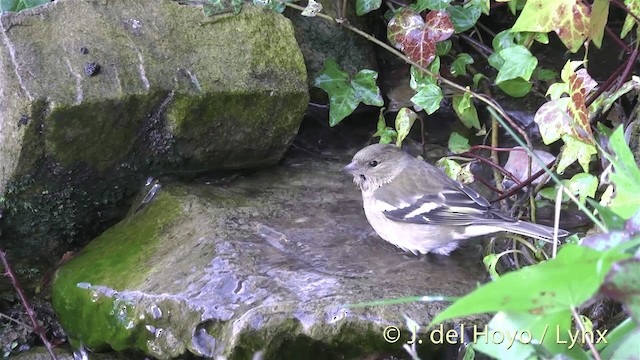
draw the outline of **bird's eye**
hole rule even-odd
[[[378,164],[379,163],[375,160],[373,160],[369,162],[369,166],[372,167],[376,167]]]

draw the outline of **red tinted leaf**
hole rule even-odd
[[[408,8],[403,8],[397,12],[388,24],[387,33],[388,38],[392,45],[401,50],[412,60],[424,67],[428,66],[435,58],[435,46],[436,42],[448,39],[453,33],[454,29],[447,13],[442,11],[433,11],[427,14],[425,22],[418,13]]]
[[[424,21],[418,13],[408,8],[401,8],[390,21],[387,27],[387,35],[388,39],[393,46],[401,50],[405,49],[403,42],[408,33],[414,30],[421,30],[425,27]]]
[[[427,67],[435,58],[435,41],[428,37],[428,32],[423,30],[419,32],[418,31],[410,32],[404,40],[404,52],[409,58],[417,62],[420,66]]]
[[[448,14],[444,11],[430,11],[425,17],[426,24],[425,25],[430,37],[436,42],[447,40],[454,32],[454,28]]]
[[[581,69],[576,72],[571,74],[569,78],[569,93],[571,100],[568,107],[568,112],[574,122],[571,134],[576,138],[588,144],[594,144],[593,136],[590,123],[587,109],[585,104],[586,98],[590,92],[597,84],[590,76],[585,69]]]

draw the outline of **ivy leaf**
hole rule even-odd
[[[452,0],[418,0],[416,3],[411,5],[410,8],[419,13],[423,12],[425,10],[443,10],[447,8]]]
[[[433,319],[429,326],[440,323],[448,319],[482,313],[502,311],[511,311],[530,314],[540,317],[567,311],[567,308],[581,304],[592,297],[597,291],[602,281],[614,262],[628,257],[628,255],[608,252],[601,252],[574,244],[566,244],[558,252],[557,257],[535,265],[525,267],[519,270],[508,273],[493,281],[483,285],[455,302]],[[574,274],[581,274],[577,278]]]
[[[532,90],[533,84],[521,78],[517,78],[509,80],[497,84],[500,89],[510,96],[516,98],[524,97],[526,95]]]
[[[456,162],[448,158],[443,158],[436,162],[436,166],[442,170],[449,178],[456,180],[461,172],[463,168]]]
[[[534,120],[538,125],[543,142],[548,145],[558,140],[565,134],[569,134],[571,131],[570,126],[566,112],[570,98],[566,97],[550,101],[544,104],[539,108],[534,116]]]
[[[470,29],[475,25],[477,21],[481,16],[482,10],[479,6],[471,6],[467,7],[457,6],[449,6],[446,10],[450,17],[454,28],[456,33],[461,33]]]
[[[449,40],[444,40],[446,41],[438,42],[436,45],[436,55],[439,56],[443,56],[449,53],[450,50],[452,46],[452,42]]]
[[[361,16],[370,12],[376,10],[381,7],[382,1],[383,0],[356,0],[356,12],[357,16]]]
[[[51,2],[51,0],[0,0],[0,12],[18,12],[22,10],[26,9],[45,4]]]
[[[322,12],[322,4],[319,3],[314,0],[308,0],[308,4],[305,8],[301,13],[302,16],[313,17],[315,17],[321,10]]]
[[[436,58],[435,47],[436,42],[443,41],[449,38],[453,33],[453,26],[446,12],[442,11],[432,11],[427,14],[423,20],[418,13],[408,8],[401,8],[390,21],[387,27],[387,36],[391,44],[405,53],[411,59],[420,65],[426,67]]]
[[[379,118],[377,124],[377,129],[376,133],[374,133],[373,137],[380,137],[379,143],[386,144],[393,142],[397,136],[396,131],[390,127],[387,126],[383,113],[384,113],[384,108],[381,108],[379,115]]]
[[[396,117],[395,123],[395,127],[397,132],[396,144],[399,148],[401,146],[402,142],[408,135],[414,123],[417,118],[417,114],[413,111],[407,108],[401,108]]]
[[[588,34],[588,40],[592,40],[595,45],[599,48],[601,48],[604,32],[608,17],[609,11],[609,0],[594,0],[593,4],[591,8],[591,17],[589,29]]]
[[[516,45],[514,39],[516,35],[509,30],[511,29],[507,29],[496,34],[492,41],[492,46],[495,52],[499,52],[505,49]]]
[[[538,67],[534,72],[533,77],[534,75],[534,78],[540,81],[552,81],[556,79],[558,75],[556,71],[549,69],[542,68]]]
[[[569,96],[571,100],[568,105],[568,112],[573,121],[572,131],[572,135],[583,142],[591,144],[595,143],[589,120],[588,112],[586,106],[586,97],[597,84],[590,76],[585,69],[581,69],[569,75]]]
[[[439,109],[443,96],[442,92],[439,86],[432,84],[428,84],[421,87],[417,94],[416,94],[410,99],[414,104],[422,108],[430,115]]]
[[[418,92],[425,86],[432,84],[437,86],[437,79],[434,77],[412,66],[410,72],[410,87],[417,92]],[[435,60],[431,63],[427,69],[434,74],[439,74],[440,63],[440,59],[436,56]]]
[[[460,53],[452,63],[451,68],[451,73],[454,77],[459,75],[466,76],[466,65],[470,65],[474,63],[473,58],[469,54],[465,53]]]
[[[589,165],[592,155],[598,154],[595,145],[591,144],[585,143],[569,135],[564,134],[562,138],[565,144],[560,155],[560,160],[557,169],[558,174],[562,174],[567,167],[577,160],[585,172],[589,172]]]
[[[499,51],[499,55],[504,59],[504,63],[500,69],[496,79],[496,83],[499,84],[505,81],[520,78],[526,81],[529,80],[539,61],[532,55],[528,49],[523,46],[515,45]]]
[[[640,196],[638,196],[638,189],[640,189],[640,170],[635,162],[633,154],[630,149],[624,138],[624,131],[621,125],[614,131],[609,140],[609,146],[612,150],[614,154],[610,159],[613,165],[614,170],[610,176],[615,188],[615,195],[611,201],[610,208],[616,213],[625,219],[628,219],[640,210]]]
[[[290,3],[294,1],[292,0],[253,0],[252,3],[257,6],[264,7],[272,11],[274,11],[278,13],[283,13],[286,8],[285,2],[286,3]],[[205,9],[205,15],[206,13],[206,7]]]
[[[468,128],[473,127],[480,130],[480,125],[478,115],[475,107],[471,101],[470,93],[467,92],[463,95],[457,95],[453,97],[453,106],[454,110],[464,125]]]
[[[636,23],[635,18],[631,14],[635,15],[636,17],[640,17],[640,0],[625,0],[624,2],[626,6],[630,13],[626,16],[621,33],[621,38],[624,38],[633,27]]]
[[[479,83],[482,79],[489,79],[488,77],[481,73],[478,73],[473,76],[473,84],[474,88],[477,88]]]
[[[206,16],[212,16],[225,13],[231,12],[236,15],[240,13],[244,0],[206,0],[201,2],[203,7],[203,11]],[[194,3],[199,3],[196,1],[190,1]]]
[[[314,86],[318,87],[325,91],[329,95],[330,101],[330,106],[329,123],[332,127],[336,125],[353,112],[360,102],[374,106],[382,106],[384,103],[379,89],[376,84],[377,72],[370,70],[362,70],[351,78],[348,73],[341,70],[333,59],[329,58],[324,61],[324,66],[318,77],[315,79]]]
[[[579,196],[580,203],[584,204],[586,202],[586,198],[589,197],[594,198],[598,185],[598,178],[595,176],[588,173],[580,173],[575,175],[568,181],[567,186],[568,190],[573,194]]]
[[[589,7],[580,0],[528,0],[516,22],[512,28],[511,32],[537,32],[546,33],[551,31],[555,31],[563,43],[571,52],[575,53],[583,45],[589,34],[590,24],[590,12]]]
[[[448,146],[449,150],[456,154],[462,153],[466,152],[470,150],[469,140],[456,132],[453,132],[450,136],[448,142]]]

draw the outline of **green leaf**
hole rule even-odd
[[[430,325],[437,324],[449,319],[476,314],[501,311],[527,313],[532,315],[543,316],[565,311],[570,307],[579,306],[595,294],[605,276],[614,262],[628,257],[628,255],[597,251],[592,249],[571,244],[566,244],[559,251],[556,258],[503,275],[495,281],[484,285],[458,300],[434,318]]]
[[[469,140],[456,132],[453,132],[450,136],[448,142],[448,147],[452,152],[457,154],[466,152],[470,150]]]
[[[517,78],[515,79],[507,80],[497,84],[500,89],[510,96],[516,98],[524,97],[532,90],[533,84],[521,78]]]
[[[197,5],[202,5],[203,11],[206,16],[212,16],[220,14],[227,13],[231,12],[235,14],[239,14],[242,8],[243,0],[209,0],[199,1],[194,0],[190,1],[187,1],[187,3],[191,3]]]
[[[252,0],[252,3],[257,6],[264,7],[272,11],[274,11],[278,13],[282,13],[286,9],[286,5],[283,3],[290,3],[294,0],[283,0],[285,1],[277,0]],[[206,15],[206,10],[205,13]]]
[[[452,46],[452,44],[451,40],[447,40],[440,42],[436,43],[436,55],[439,56],[443,56],[447,54],[450,50]]]
[[[322,89],[329,95],[330,101],[330,106],[329,123],[332,127],[336,125],[354,111],[360,102],[374,106],[382,106],[384,103],[379,89],[376,84],[377,72],[370,70],[361,70],[351,80],[350,75],[340,69],[333,59],[329,58],[325,60],[323,69],[315,80],[314,85]]]
[[[550,69],[541,68],[537,68],[534,72],[534,78],[540,81],[553,81],[557,79],[558,75],[559,74],[555,71]]]
[[[408,135],[414,123],[417,118],[417,114],[413,111],[407,108],[401,108],[396,117],[395,123],[395,127],[397,132],[396,144],[399,148],[402,144],[402,142]]]
[[[308,0],[308,4],[305,8],[301,13],[302,16],[313,17],[317,15],[322,9],[322,4],[319,3],[314,0]]]
[[[512,79],[521,78],[527,81],[529,80],[538,63],[538,61],[527,48],[519,45],[516,45],[502,50],[499,52],[500,56],[504,59],[504,63],[500,69],[496,79],[496,84]]]
[[[598,185],[598,178],[588,173],[580,173],[575,175],[568,181],[567,186],[568,190],[573,194],[579,196],[580,203],[585,204],[587,196],[588,197],[594,198]]]
[[[514,39],[515,35],[508,29],[503,31],[502,31],[496,35],[492,41],[492,46],[495,52],[499,52],[505,49],[516,45]]]
[[[624,132],[621,125],[614,132],[609,141],[609,146],[615,155],[610,159],[614,168],[614,172],[610,175],[610,179],[615,188],[615,194],[610,204],[610,208],[624,219],[628,219],[640,210],[640,196],[638,196],[638,189],[640,189],[640,170],[635,162],[634,157],[624,138]]]
[[[470,100],[470,93],[466,93],[463,95],[457,95],[453,97],[453,106],[454,110],[464,125],[468,128],[473,127],[480,130],[480,125],[478,115],[475,107]]]
[[[595,145],[585,143],[569,135],[564,134],[562,138],[565,144],[560,155],[560,160],[557,169],[558,174],[562,174],[566,168],[577,160],[585,172],[589,172],[589,165],[592,155],[598,154]]]
[[[424,87],[431,84],[437,85],[437,79],[430,75],[419,70],[412,66],[410,73],[411,76],[410,81],[410,87],[417,92],[418,92]],[[428,70],[435,74],[439,74],[440,64],[440,59],[437,55],[433,62],[429,65]]]
[[[0,12],[16,12],[51,2],[51,0],[2,0],[0,3]]]
[[[383,0],[356,0],[356,12],[357,16],[361,16],[370,12],[376,10],[381,7],[382,1]]]
[[[488,77],[481,73],[478,73],[473,76],[473,84],[474,88],[477,88],[479,84],[480,80],[485,79],[489,79]]]
[[[538,344],[542,344],[546,350],[553,354],[569,353],[571,359],[582,359],[587,360],[588,356],[578,346],[574,346],[571,350],[567,350],[571,343],[569,336],[569,331],[575,332],[572,327],[572,315],[569,309],[545,316],[539,316],[525,313],[513,312],[498,312],[487,325],[487,335],[482,335],[472,341],[475,349],[495,358],[500,359],[518,360],[533,359],[538,358]],[[492,331],[500,334],[495,336],[505,336],[505,341],[499,344],[493,342]]]
[[[587,202],[597,210],[599,216],[605,224],[609,231],[620,230],[624,228],[624,220],[617,214],[607,207],[603,206],[596,201],[592,199],[587,198]]]
[[[628,33],[637,23],[635,19],[631,14],[635,15],[636,17],[640,17],[640,0],[625,0],[624,2],[629,12],[626,17],[623,26],[621,33],[621,38],[625,38]]]
[[[430,115],[439,109],[443,96],[442,92],[439,86],[432,84],[428,84],[422,87],[411,99],[414,104],[422,108]]]
[[[500,70],[506,61],[501,57],[499,53],[494,52],[494,53],[489,56],[488,61],[491,66],[498,70]]]
[[[384,116],[384,107],[380,109],[379,118],[377,124],[377,129],[376,133],[374,133],[373,137],[380,137],[379,143],[387,144],[393,142],[397,136],[396,131],[390,127],[387,126]]]
[[[473,58],[469,54],[465,53],[460,53],[452,63],[450,72],[454,77],[459,75],[466,76],[466,65],[470,65],[474,63]]]
[[[443,10],[447,8],[452,0],[418,0],[416,3],[411,5],[410,8],[417,12],[422,12],[425,10]]]
[[[588,38],[592,40],[595,45],[599,48],[601,48],[604,32],[608,17],[609,11],[609,0],[594,0],[593,4],[591,7],[591,16],[589,24]]]
[[[638,344],[640,344],[640,328],[636,328],[620,341],[616,343],[612,343],[605,349],[608,350],[609,346],[616,349],[608,357],[601,357],[604,359],[632,359],[637,358],[638,354]],[[608,353],[603,352],[603,355]]]
[[[466,31],[470,29],[474,26],[481,15],[482,9],[478,6],[472,6],[465,8],[461,6],[449,6],[446,10],[450,17],[450,19],[453,24],[456,33],[460,33]]]
[[[443,158],[436,162],[436,166],[442,170],[449,178],[456,180],[461,172],[462,168],[458,163],[453,160],[447,158]]]

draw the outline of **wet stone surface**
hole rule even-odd
[[[82,344],[93,350],[122,349],[137,350],[158,358],[170,358],[186,352],[207,357],[223,355],[233,358],[248,358],[256,351],[265,351],[265,356],[281,354],[294,344],[305,353],[318,348],[348,356],[387,350],[402,351],[401,343],[390,344],[383,341],[382,330],[389,325],[404,327],[404,314],[425,326],[447,303],[415,303],[347,309],[346,304],[419,295],[460,296],[474,289],[477,283],[486,280],[480,255],[474,246],[465,247],[450,257],[408,255],[381,240],[371,229],[364,216],[359,192],[349,177],[338,172],[347,159],[322,160],[294,156],[278,167],[261,171],[222,185],[201,183],[187,185],[165,184],[149,204],[100,236],[57,272],[53,290],[53,303],[61,322],[75,346]],[[466,324],[484,319],[465,319]]]

